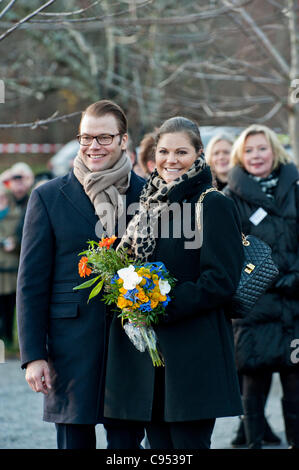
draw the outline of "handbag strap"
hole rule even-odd
[[[200,232],[202,228],[201,225],[202,204],[204,199],[207,194],[211,192],[216,191],[220,193],[220,191],[213,187],[211,187],[201,193],[199,198],[196,204],[196,220],[199,232]]]
[[[203,201],[205,197],[208,193],[216,191],[224,196],[222,192],[213,187],[211,187],[201,193],[196,205],[196,218],[198,229],[200,232],[201,230],[201,221],[202,207]],[[250,244],[243,232],[241,233],[242,237],[242,244],[245,246],[249,246]]]

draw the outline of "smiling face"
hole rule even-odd
[[[230,155],[232,147],[231,143],[225,140],[220,140],[214,144],[212,150],[211,160],[211,164],[217,176],[220,175],[227,175],[230,168]]]
[[[271,146],[263,133],[257,133],[259,134],[250,135],[245,139],[243,154],[243,158],[242,158],[244,167],[247,172],[255,176],[262,177],[267,177],[271,173],[273,166],[274,161],[274,157]]]
[[[96,171],[101,171],[113,167],[114,165],[119,159],[126,148],[127,134],[115,136],[110,145],[100,145],[95,138],[89,146],[80,146],[80,153],[83,160],[88,169],[93,172]],[[106,114],[100,117],[95,116],[87,113],[83,116],[80,127],[80,134],[82,135],[97,136],[101,134],[118,134],[119,130],[117,120],[113,114]]]
[[[167,183],[168,183],[178,178],[188,171],[196,159],[198,155],[195,148],[191,142],[189,136],[184,132],[178,132],[176,133],[170,133],[162,135],[158,142],[155,154],[157,171],[162,179]]]

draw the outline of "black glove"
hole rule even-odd
[[[298,297],[299,295],[299,272],[291,272],[281,277],[275,284],[275,288],[279,290],[281,293],[286,295],[287,296],[292,296],[296,293]]]

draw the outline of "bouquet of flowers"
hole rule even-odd
[[[138,264],[129,256],[126,250],[122,249],[117,251],[111,248],[117,237],[113,236],[109,238],[102,238],[101,242],[88,241],[88,249],[82,252],[78,267],[80,276],[83,277],[96,274],[93,278],[74,288],[79,289],[87,288],[94,286],[90,293],[88,301],[100,293],[104,287],[102,299],[107,305],[114,305],[121,311],[118,315],[121,319],[124,330],[136,348],[143,353],[147,348],[154,366],[164,366],[163,358],[157,348],[157,338],[152,325],[157,324],[164,313],[167,305],[171,299],[169,294],[176,281],[171,276],[162,262],[158,262]]]

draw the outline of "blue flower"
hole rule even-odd
[[[137,298],[136,296],[138,292],[137,288],[129,290],[124,294],[124,298],[128,299],[126,300],[132,300],[130,301],[135,302]]]
[[[119,278],[120,277],[116,274],[112,277],[111,282],[111,284],[115,284]]]
[[[169,295],[166,295],[167,298],[166,299],[163,303],[162,301],[162,306],[165,307],[166,307],[171,299]]]
[[[145,278],[144,276],[144,278],[146,281],[145,286],[144,284],[143,288],[148,290],[152,290],[155,286],[152,280],[153,279]]]
[[[143,312],[148,312],[152,310],[151,306],[151,302],[149,300],[148,302],[140,305],[139,310]]]

